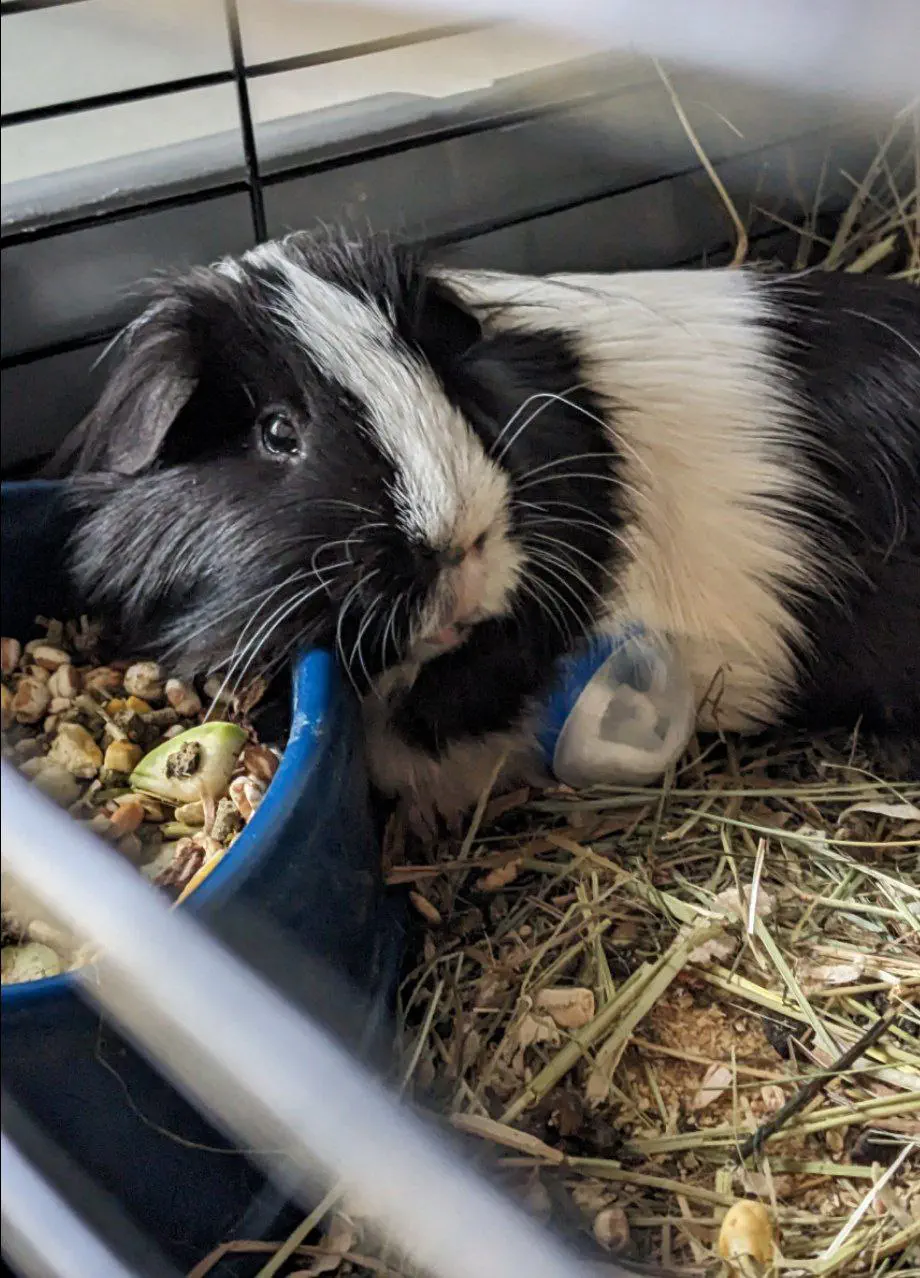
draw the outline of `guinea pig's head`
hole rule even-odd
[[[388,666],[424,661],[462,643],[477,624],[511,615],[530,600],[559,633],[587,623],[596,572],[610,540],[589,521],[610,510],[607,484],[580,485],[577,500],[589,519],[577,518],[568,472],[610,477],[607,462],[581,459],[602,454],[596,418],[582,406],[562,433],[552,392],[579,379],[576,364],[560,370],[558,340],[542,372],[533,348],[537,336],[491,333],[443,280],[389,244],[321,243],[296,235],[162,284],[154,300],[121,338],[117,364],[98,404],[68,445],[57,471],[68,473],[83,514],[70,553],[79,594],[113,621],[125,644],[170,657],[178,669],[243,668],[281,658],[301,641],[334,645],[357,686],[364,688]],[[553,382],[535,422],[522,432],[507,424],[542,388],[533,377]],[[555,504],[578,528],[574,559]]]

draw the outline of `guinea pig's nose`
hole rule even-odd
[[[462,547],[456,546],[450,546],[439,551],[437,557],[440,568],[453,568],[458,566],[462,562],[465,557],[466,552]]]

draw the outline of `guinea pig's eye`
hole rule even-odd
[[[260,440],[263,447],[268,453],[278,456],[292,458],[301,455],[301,437],[295,422],[281,410],[271,409],[262,414],[258,422]]]

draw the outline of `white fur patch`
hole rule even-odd
[[[793,444],[795,412],[761,321],[769,315],[769,288],[738,271],[671,271],[605,276],[563,276],[533,279],[478,272],[447,272],[444,277],[495,326],[557,327],[573,335],[593,388],[607,400],[624,468],[617,503],[628,502],[628,564],[609,600],[609,623],[631,616],[676,636],[699,693],[701,726],[745,729],[776,718],[796,678],[791,640],[802,641],[801,629],[787,606],[793,592],[831,578],[819,550],[788,516],[815,503],[816,488]]]
[[[265,244],[247,254],[247,261],[271,265],[282,273],[289,287],[278,295],[276,311],[324,373],[352,393],[366,407],[378,445],[396,470],[396,497],[405,532],[437,548],[471,544],[507,506],[508,482],[501,469],[488,459],[466,420],[449,402],[431,370],[397,345],[391,324],[378,307],[311,273],[288,256],[282,244]]]
[[[390,320],[373,301],[359,297],[317,276],[290,257],[283,242],[261,245],[244,256],[254,265],[270,265],[282,273],[287,288],[279,289],[274,311],[325,374],[364,404],[378,448],[394,467],[396,480],[391,494],[403,533],[437,550],[468,550],[485,533],[486,545],[476,557],[481,572],[469,565],[444,572],[422,615],[413,622],[413,643],[423,641],[453,621],[506,613],[525,558],[509,536],[509,482],[503,470],[488,457],[466,419],[451,405],[432,370],[398,342]],[[475,599],[467,587],[476,581]]]

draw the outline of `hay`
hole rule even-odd
[[[388,839],[388,882],[409,888],[418,921],[411,964],[400,991],[398,1073],[413,1103],[450,1128],[480,1166],[591,1259],[611,1258],[641,1274],[710,1275],[727,1272],[718,1252],[721,1221],[740,1199],[764,1204],[775,1249],[772,1268],[746,1258],[734,1271],[850,1278],[920,1278],[920,782],[891,782],[857,740],[776,738],[769,741],[696,744],[658,788],[485,795],[467,829],[420,865],[401,860],[398,833]],[[892,273],[920,283],[920,136],[916,111],[900,115],[831,234],[815,208],[791,229],[799,241],[794,265]],[[231,1243],[219,1254],[271,1253],[260,1274],[330,1272],[403,1278],[416,1272],[392,1247],[363,1242],[352,1221],[337,1231],[351,1245],[323,1261],[304,1241],[339,1196],[334,1190],[284,1245]],[[737,262],[749,258],[747,235],[740,231]],[[219,1258],[217,1252],[194,1271],[204,1275]]]
[[[798,242],[792,264],[795,269],[814,268],[861,273],[879,272],[920,285],[920,98],[896,115],[887,134],[880,140],[876,154],[860,179],[842,170],[841,175],[852,189],[851,199],[829,228],[827,212],[822,209],[823,181],[818,181],[813,204],[798,223],[789,223],[768,209],[753,209],[778,225],[787,227]],[[757,260],[750,262],[743,253],[740,260],[758,266]]]
[[[416,1097],[492,1150],[489,1163],[506,1184],[566,1228],[575,1242],[603,1236],[611,1207],[624,1213],[630,1239],[618,1258],[687,1275],[719,1272],[715,1248],[721,1217],[738,1197],[757,1197],[768,1206],[784,1263],[806,1274],[879,1275],[900,1272],[892,1259],[920,1236],[920,784],[886,782],[857,753],[825,742],[775,742],[691,751],[674,775],[656,789],[611,788],[580,795],[562,790],[496,802],[466,860],[393,868],[391,880],[416,885],[444,922],[424,933],[419,961],[402,988],[403,1051],[414,1058]],[[884,1186],[884,1169],[904,1157]]]
[[[854,1278],[920,1275],[920,783],[893,783],[856,741],[775,739],[766,744],[729,741],[701,754],[697,745],[658,789],[520,794],[491,802],[460,844],[443,846],[434,864],[392,866],[389,881],[411,886],[421,909],[418,960],[404,982],[400,1007],[402,1060],[411,1060],[415,1100],[481,1147],[481,1162],[525,1203],[596,1259],[607,1252],[639,1271],[703,1276],[723,1270],[716,1246],[724,1213],[740,1198],[759,1199],[770,1211],[777,1271]],[[920,152],[917,111],[899,116],[830,236],[816,208],[797,225],[796,267],[888,272],[920,283]],[[739,230],[735,261],[750,260],[746,234]],[[744,225],[719,183],[733,226]]]

